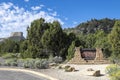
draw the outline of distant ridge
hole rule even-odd
[[[87,34],[94,33],[100,30],[101,30],[108,34],[109,33],[110,33],[113,27],[115,22],[117,19],[114,19],[105,18],[101,19],[97,20],[99,19],[92,19],[89,21],[81,23],[75,27],[74,28],[70,28],[64,29],[65,32],[70,33],[72,32],[79,35],[79,34],[83,33],[81,34]]]

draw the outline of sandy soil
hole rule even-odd
[[[62,69],[56,69],[58,68],[53,69],[49,69],[39,70],[41,73],[45,74],[58,79],[59,80],[109,80],[109,78],[107,74],[105,73],[105,69],[109,64],[95,65],[76,65],[70,64],[66,64],[64,65],[69,65],[75,67],[76,70],[79,70],[75,72],[66,72]],[[94,70],[100,70],[100,71],[102,75],[99,77],[95,77],[90,75],[92,74],[86,70],[89,68],[92,68]]]

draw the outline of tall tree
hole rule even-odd
[[[86,40],[86,46],[84,47],[89,48],[93,48],[96,41],[95,35],[93,34],[87,34],[86,37],[85,42]]]
[[[33,58],[40,57],[42,54],[42,50],[43,46],[41,42],[41,38],[45,31],[46,30],[49,28],[48,22],[47,24],[43,18],[39,18],[41,19],[35,20],[31,23],[30,29],[29,27],[27,31],[28,31],[28,37],[27,35],[28,40],[28,44],[29,48],[28,46],[28,52],[30,52],[31,53]]]
[[[58,21],[54,21],[50,26],[50,29],[46,30],[42,37],[42,43],[44,46],[45,47],[54,53],[54,56],[63,56],[63,55],[66,50],[67,39],[66,41],[67,37],[67,35],[63,32],[60,24]]]
[[[116,56],[120,55],[120,20],[118,21],[116,21],[112,30],[110,34],[109,35],[109,41],[111,44],[114,56],[115,55]]]
[[[75,49],[76,45],[75,47],[75,42],[74,40],[70,46],[69,45],[68,52],[67,59],[69,60],[73,58],[74,56]]]

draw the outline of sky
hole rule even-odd
[[[74,27],[83,22],[85,22],[92,19],[96,19],[109,18],[114,19],[112,18],[120,19],[120,0],[0,0],[0,38],[2,38],[10,36],[10,33],[13,32],[23,32],[25,37],[27,34],[26,29],[29,25],[30,27],[31,22],[42,17],[43,18],[47,21],[45,22],[53,22],[54,20],[58,20],[61,24],[62,28],[69,28]]]

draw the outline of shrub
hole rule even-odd
[[[48,61],[44,59],[40,60],[36,60],[35,63],[35,67],[39,69],[47,69],[49,66]]]
[[[7,66],[17,66],[17,59],[10,59],[6,60],[4,65]]]
[[[35,64],[34,66],[35,62],[35,59],[33,59],[27,58],[24,62],[23,67],[26,68],[35,68]]]
[[[120,80],[120,67],[118,65],[114,64],[115,65],[111,65],[107,67],[106,66],[106,71],[109,75],[111,79],[112,80]]]
[[[19,67],[24,67],[24,65],[25,59],[19,59],[17,60],[18,66]]]
[[[13,53],[7,53],[2,56],[4,59],[17,58],[17,55],[19,54],[15,53],[17,54]]]
[[[48,61],[49,59],[50,64],[51,63],[55,60],[52,59],[54,59],[53,55],[50,55]]]
[[[64,60],[61,59],[63,58],[59,56],[60,57],[57,56],[53,58],[53,61],[56,63],[60,63]]]

